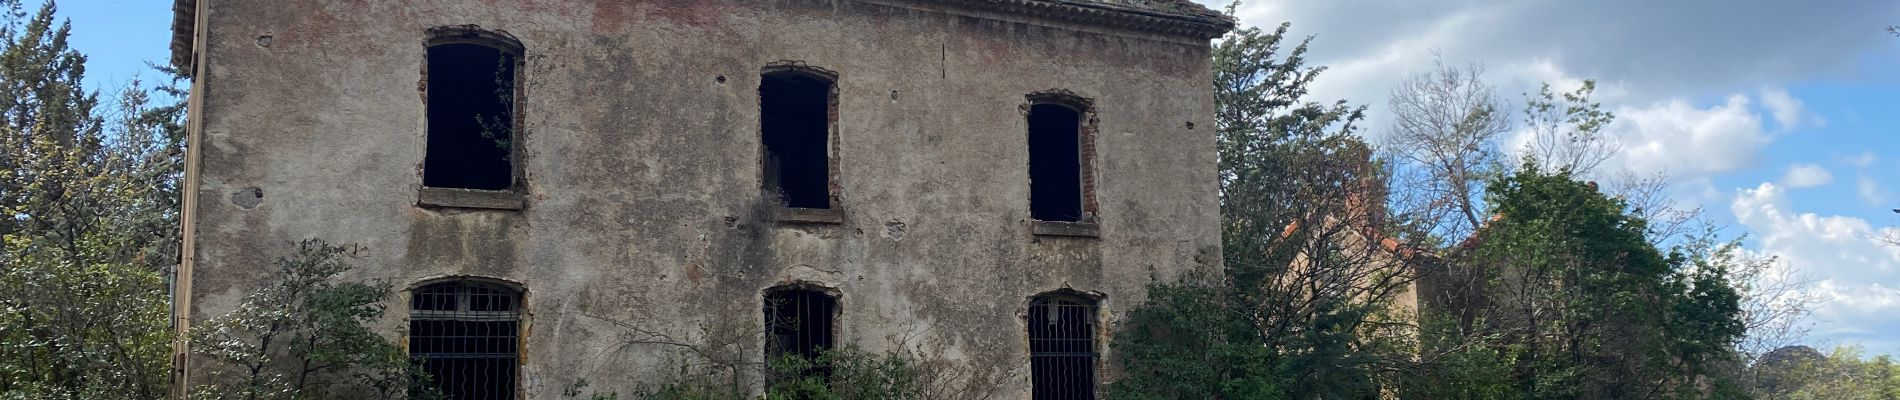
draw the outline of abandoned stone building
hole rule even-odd
[[[364,0],[336,1],[176,0],[172,62],[193,77],[184,209],[184,255],[175,286],[179,330],[229,312],[275,277],[273,261],[307,238],[354,245],[345,279],[389,281],[398,290],[375,330],[402,344],[452,398],[556,398],[578,378],[602,389],[670,380],[685,361],[677,346],[643,344],[642,337],[713,346],[723,331],[756,332],[742,347],[742,361],[851,345],[867,351],[912,348],[993,379],[996,398],[1093,399],[1115,375],[1107,344],[1119,317],[1145,297],[1144,284],[1220,264],[1210,40],[1233,27],[1232,19],[1186,0]],[[203,382],[206,361],[179,344],[177,387]]]

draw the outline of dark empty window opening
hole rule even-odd
[[[516,52],[488,45],[456,42],[428,46],[426,66],[427,149],[425,157],[423,183],[429,187],[491,190],[508,190],[514,185],[514,140]]]
[[[836,310],[837,300],[823,292],[815,290],[794,288],[773,291],[766,294],[764,306],[765,323],[769,334],[766,346],[767,361],[796,356],[815,362],[823,352],[833,346],[833,320]],[[797,373],[802,376],[829,376],[829,368],[821,365]]]
[[[1084,215],[1083,204],[1081,137],[1081,114],[1075,109],[1064,105],[1043,103],[1032,105],[1028,119],[1029,131],[1029,164],[1031,217],[1037,220],[1075,222],[1081,221]]]
[[[409,325],[409,349],[411,357],[429,374],[428,384],[449,399],[514,399],[519,351],[520,296],[516,291],[503,287],[463,281],[427,285],[414,291]]]
[[[784,207],[828,209],[831,201],[828,151],[832,82],[812,74],[785,71],[763,74],[760,88],[761,132],[764,151],[765,188],[768,194],[776,194]]]
[[[1094,302],[1086,299],[1063,296],[1043,296],[1032,300],[1029,307],[1028,330],[1031,356],[1033,400],[1091,400],[1095,398],[1097,353],[1096,338],[1096,307]]]

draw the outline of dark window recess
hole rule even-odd
[[[494,190],[506,190],[513,186],[513,146],[515,83],[515,54],[486,45],[462,43],[451,43],[428,47],[426,96],[427,100],[427,146],[423,177],[424,185],[431,187]]]
[[[1090,400],[1095,399],[1097,350],[1096,343],[1096,307],[1092,301],[1064,297],[1047,296],[1034,299],[1029,307],[1028,330],[1031,356],[1033,400]]]
[[[782,205],[789,207],[825,209],[830,208],[830,184],[827,142],[830,122],[829,107],[832,85],[830,81],[800,73],[781,72],[763,74],[760,90],[762,140],[764,147],[765,187],[768,193],[776,193]]]
[[[814,361],[826,350],[833,347],[833,317],[836,310],[837,300],[819,291],[800,289],[786,289],[768,293],[765,297],[764,315],[769,337],[766,346],[767,360],[775,360],[785,357],[795,356]],[[801,376],[829,376],[830,369],[826,366],[815,366],[797,374]]]
[[[1080,130],[1081,116],[1075,109],[1055,104],[1037,104],[1032,107],[1028,118],[1029,132],[1029,162],[1031,215],[1035,220],[1077,222],[1083,218],[1081,173]]]
[[[410,318],[409,347],[411,358],[430,375],[425,387],[437,390],[449,400],[484,399],[506,400],[515,398],[519,337],[519,294],[513,290],[489,285],[457,281],[430,285],[414,291]]]

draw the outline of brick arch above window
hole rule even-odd
[[[1029,162],[1028,169],[1030,180],[1030,214],[1034,223],[1034,233],[1040,235],[1079,236],[1092,237],[1098,235],[1097,217],[1098,212],[1096,163],[1097,158],[1098,122],[1095,101],[1069,90],[1058,88],[1029,93],[1020,108],[1026,120]]]
[[[467,25],[441,26],[428,29],[426,45],[432,46],[441,44],[460,43],[481,44],[518,55],[524,53],[525,47],[520,40],[505,31],[484,29],[477,25],[469,24]]]

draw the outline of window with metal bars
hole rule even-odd
[[[774,360],[795,355],[815,362],[824,351],[833,347],[833,321],[837,306],[837,299],[821,291],[807,288],[783,288],[766,292],[764,300],[764,317],[769,336],[766,345],[767,360]],[[804,371],[799,371],[799,376],[829,376],[830,369],[823,365],[816,365]]]
[[[1095,398],[1097,361],[1098,357],[1096,333],[1096,303],[1091,299],[1062,295],[1043,295],[1032,300],[1028,311],[1028,333],[1030,344],[1033,400],[1091,400]]]
[[[518,291],[502,286],[472,281],[452,281],[428,285],[413,291],[409,328],[409,349],[411,357],[429,374],[429,384],[449,400],[506,400],[515,398],[519,347],[520,295]]]

